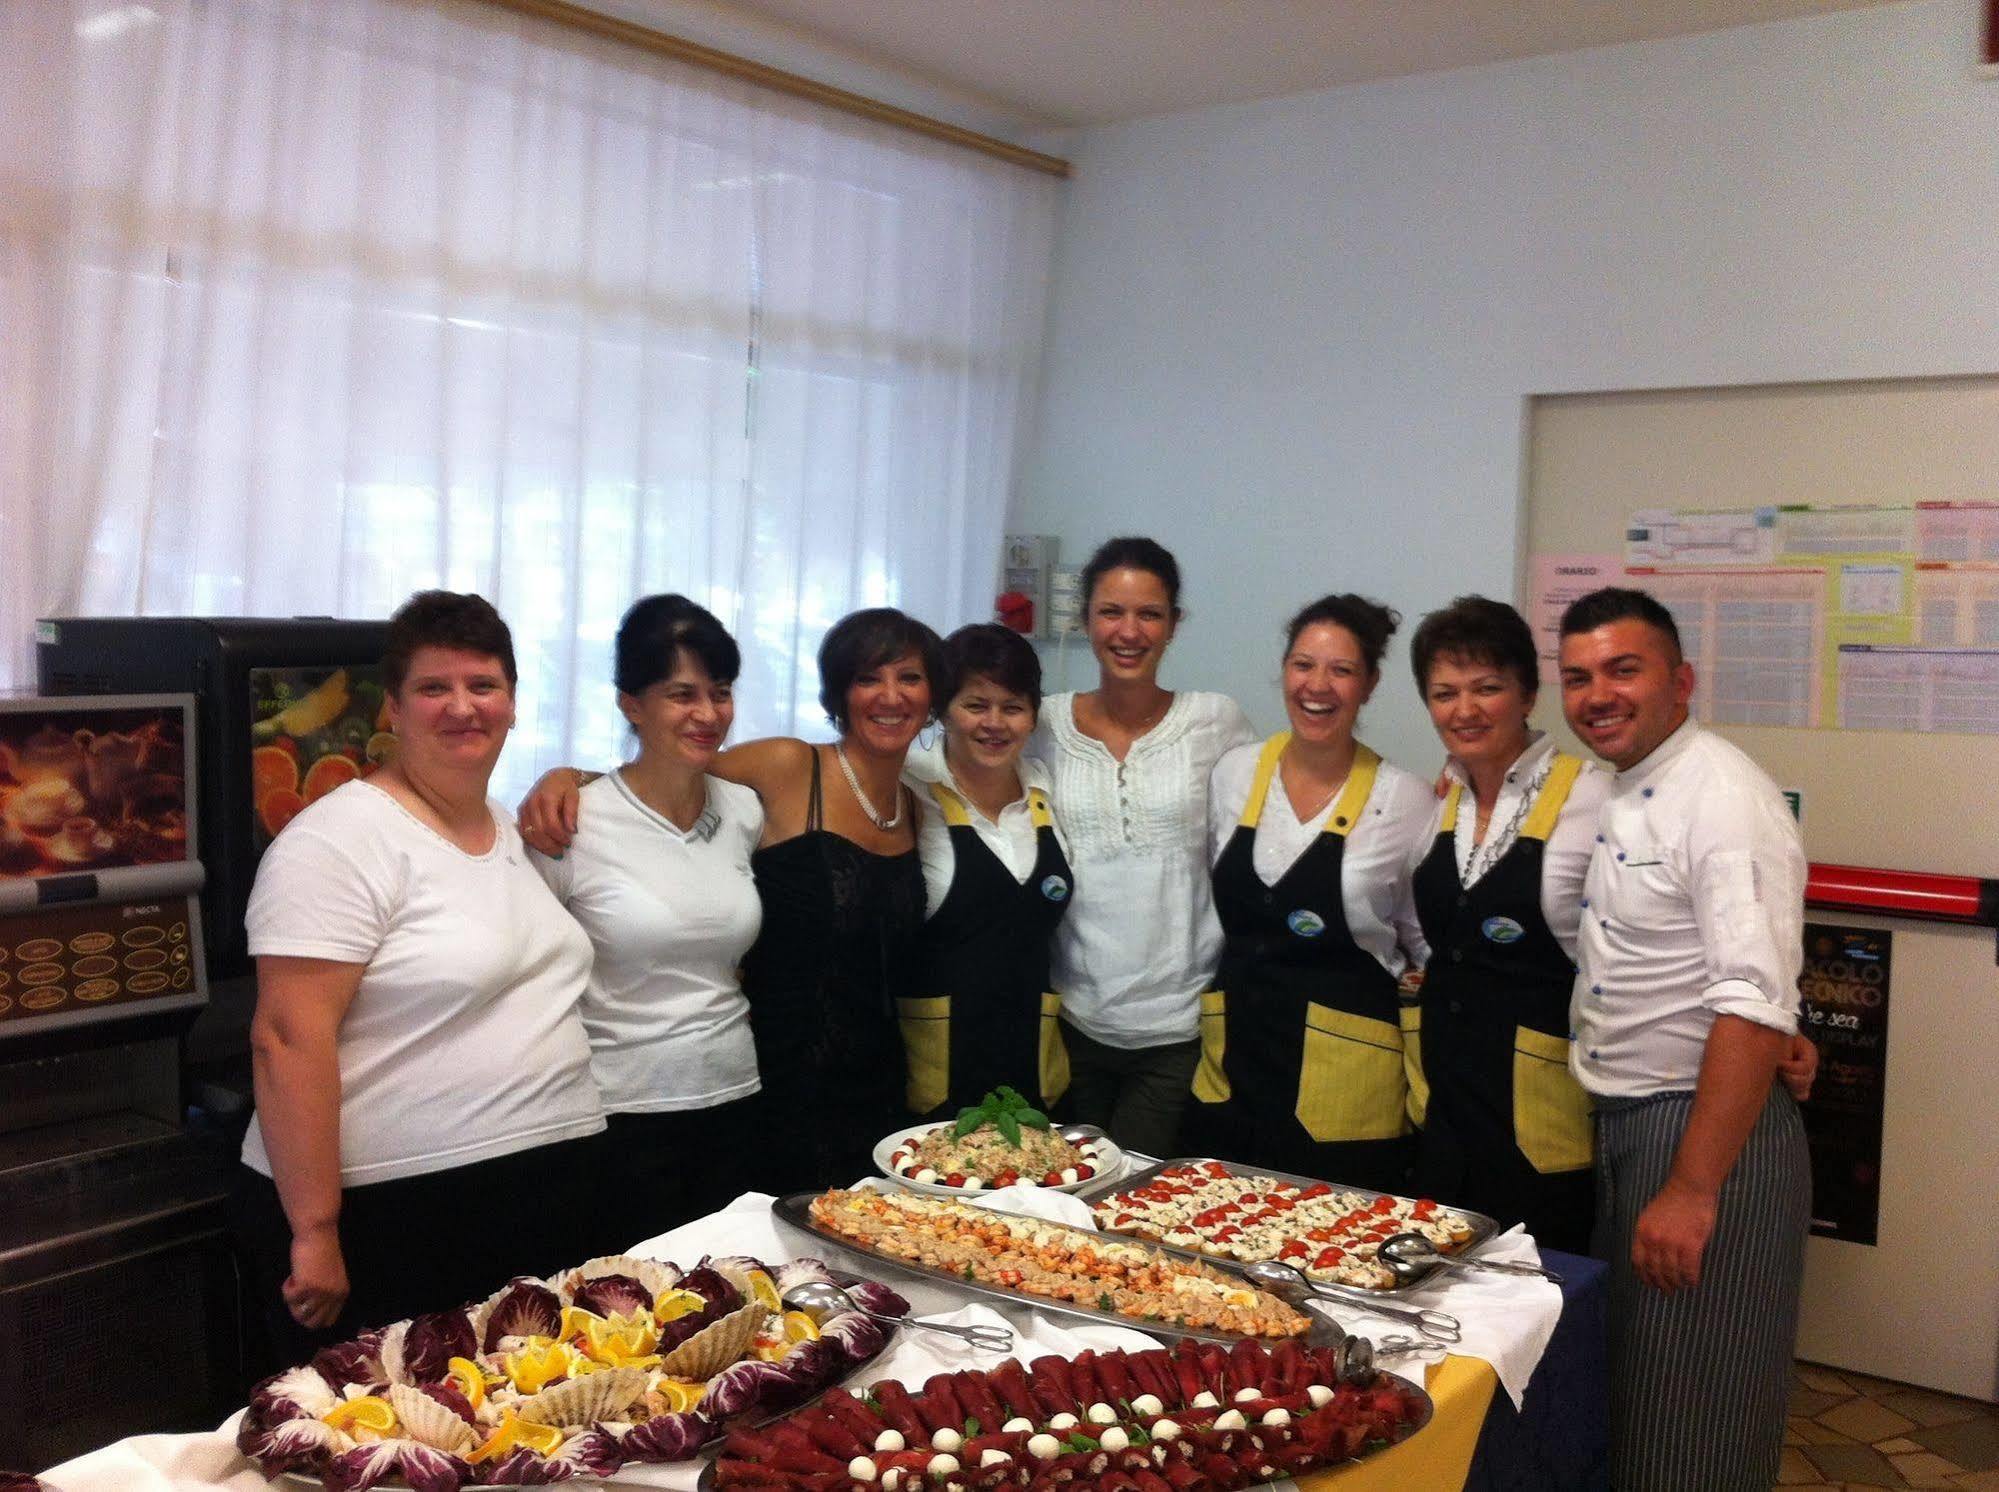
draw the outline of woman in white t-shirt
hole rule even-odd
[[[1379,681],[1379,663],[1399,619],[1392,609],[1347,593],[1322,598],[1291,619],[1283,659],[1283,696],[1291,729],[1227,753],[1214,768],[1210,810],[1215,908],[1226,939],[1215,993],[1205,997],[1188,1140],[1196,1152],[1376,1190],[1406,1192],[1414,1159],[1398,1006],[1398,980],[1411,958],[1420,963],[1427,954],[1404,871],[1416,846],[1427,841],[1435,798],[1429,783],[1384,762],[1354,736],[1358,715]]]
[[[262,860],[245,920],[259,981],[252,1035],[256,1112],[243,1143],[237,1217],[256,1296],[282,1361],[299,1361],[317,1344],[486,1294],[517,1273],[545,1273],[583,1256],[589,1143],[605,1127],[579,1009],[592,956],[588,940],[538,878],[509,816],[486,799],[489,778],[513,722],[516,671],[508,627],[481,597],[434,591],[417,594],[392,617],[382,666],[397,749],[387,766],[308,805],[276,839]]]
[[[682,595],[644,597],[626,612],[615,641],[615,677],[619,707],[637,736],[638,757],[582,788],[577,832],[561,858],[530,852],[549,887],[588,933],[596,955],[581,1011],[609,1127],[595,1181],[599,1194],[636,1236],[667,1229],[719,1208],[747,1186],[740,1159],[755,1127],[756,1051],[738,969],[761,924],[761,908],[749,865],[765,822],[756,792],[708,773],[733,723],[740,650],[715,616]]]
[[[1031,750],[1047,765],[1076,876],[1077,892],[1056,936],[1051,970],[1072,1077],[1066,1106],[1074,1118],[1103,1126],[1125,1147],[1156,1155],[1172,1154],[1198,1053],[1197,1016],[1222,950],[1208,876],[1207,837],[1209,773],[1224,752],[1254,738],[1241,707],[1224,694],[1163,689],[1157,673],[1181,617],[1179,568],[1172,554],[1151,539],[1125,536],[1101,545],[1082,572],[1086,629],[1101,672],[1096,690],[1049,697]]]

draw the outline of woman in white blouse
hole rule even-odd
[[[958,629],[943,642],[950,697],[941,714],[942,748],[910,756],[905,775],[926,802],[918,836],[928,902],[913,997],[899,1001],[908,1071],[908,1107],[919,1116],[947,1116],[1004,1084],[1051,1106],[1068,1086],[1068,1066],[1049,995],[1050,942],[1069,907],[1074,888],[1073,874],[1051,810],[1047,774],[1025,751],[1041,705],[1041,667],[1031,644],[1005,627],[983,622]]]
[[[763,803],[751,789],[709,773],[733,722],[740,650],[716,617],[683,595],[643,597],[626,612],[614,645],[618,705],[636,735],[638,756],[581,789],[577,832],[562,857],[532,856],[546,883],[588,933],[596,954],[581,1011],[609,1127],[594,1181],[604,1204],[642,1233],[660,1231],[720,1208],[746,1185],[738,1161],[745,1136],[753,1130],[758,1071],[749,1010],[737,971],[761,924],[761,907],[749,864],[764,827]]]
[[[1103,1126],[1125,1147],[1160,1156],[1172,1153],[1198,1051],[1198,1013],[1222,950],[1207,871],[1208,779],[1221,754],[1254,737],[1243,710],[1224,694],[1163,689],[1157,673],[1181,617],[1179,568],[1171,553],[1149,538],[1125,537],[1102,544],[1081,573],[1086,629],[1101,672],[1096,690],[1049,697],[1032,748],[1047,766],[1076,874],[1077,892],[1055,939],[1051,972],[1071,1074],[1068,1107],[1074,1118]]]
[[[1425,617],[1411,640],[1411,662],[1438,735],[1448,752],[1446,795],[1411,865],[1415,902],[1430,953],[1419,1005],[1405,1012],[1413,1111],[1423,1129],[1416,1186],[1426,1195],[1525,1226],[1543,1246],[1586,1253],[1594,1211],[1591,1105],[1569,1069],[1569,1015],[1582,887],[1607,782],[1605,775],[1527,725],[1538,691],[1539,663],[1531,630],[1511,606],[1471,595]]]
[[[1210,807],[1215,905],[1226,940],[1216,990],[1202,999],[1200,1053],[1188,1139],[1203,1153],[1383,1191],[1406,1191],[1413,1158],[1396,984],[1411,956],[1420,963],[1424,951],[1403,871],[1428,829],[1435,797],[1428,783],[1387,763],[1354,737],[1358,714],[1378,683],[1380,661],[1399,618],[1381,604],[1350,594],[1323,597],[1291,619],[1283,660],[1283,695],[1291,729],[1227,753],[1214,768]]]
[[[481,597],[435,591],[417,594],[391,618],[382,666],[397,749],[387,766],[310,804],[264,855],[245,917],[259,985],[252,1031],[256,1113],[243,1144],[236,1219],[256,1297],[282,1361],[301,1361],[318,1345],[425,1310],[480,1297],[517,1273],[541,1274],[579,1258],[590,1208],[588,1139],[605,1128],[579,1008],[591,962],[589,941],[534,874],[510,817],[486,798],[488,780],[513,722],[516,668],[507,626]]]

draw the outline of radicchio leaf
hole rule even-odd
[[[901,1317],[909,1314],[910,1306],[907,1300],[889,1287],[876,1281],[862,1280],[849,1287],[847,1292],[862,1309],[876,1314]]]
[[[728,1367],[711,1379],[701,1405],[704,1413],[718,1420],[731,1418],[753,1410],[782,1407],[795,1387],[779,1365],[748,1359]]]
[[[37,1478],[23,1473],[0,1471],[0,1492],[49,1492],[47,1486]]]
[[[775,1272],[774,1279],[780,1295],[803,1283],[836,1283],[830,1270],[821,1260],[810,1258],[803,1258],[780,1265]]]
[[[635,1426],[618,1443],[618,1450],[629,1460],[660,1463],[685,1460],[694,1456],[702,1446],[719,1433],[719,1427],[701,1412],[683,1412],[654,1416]],[[734,1369],[718,1376],[717,1383]],[[764,1367],[769,1365],[753,1362],[751,1366]]]
[[[488,1485],[536,1486],[569,1480],[576,1475],[578,1468],[571,1462],[543,1458],[527,1447],[519,1447],[484,1468],[485,1480]]]
[[[574,1436],[561,1447],[556,1459],[573,1465],[579,1474],[607,1478],[624,1463],[627,1457],[618,1439],[602,1428],[593,1427]]]
[[[387,1380],[382,1368],[379,1354],[381,1333],[370,1331],[351,1341],[332,1345],[320,1350],[312,1359],[310,1364],[336,1393],[350,1384],[362,1385],[370,1391],[386,1385]]]
[[[434,1383],[447,1376],[451,1357],[472,1357],[479,1351],[476,1336],[464,1309],[425,1314],[412,1319],[402,1342],[403,1368],[413,1383],[420,1384]]]
[[[245,1437],[255,1435],[281,1422],[304,1417],[315,1418],[336,1406],[339,1396],[327,1380],[311,1367],[296,1367],[262,1380],[251,1389],[246,1412],[239,1431],[239,1446]]]
[[[401,1441],[398,1460],[401,1471],[413,1492],[460,1492],[461,1487],[476,1483],[476,1474],[469,1464],[441,1450],[417,1442]]]
[[[553,1339],[560,1334],[561,1302],[557,1296],[534,1278],[520,1277],[511,1282],[494,1302],[485,1324],[484,1351],[496,1350],[504,1336],[540,1336]]]
[[[652,1297],[642,1282],[632,1276],[621,1274],[608,1274],[591,1279],[574,1291],[573,1300],[577,1306],[604,1317],[628,1315],[635,1311],[651,1309]]]
[[[443,1405],[469,1424],[477,1426],[476,1412],[467,1397],[454,1381],[448,1380],[418,1385],[418,1390]]]
[[[334,1456],[352,1448],[352,1441],[339,1431],[317,1419],[303,1418],[286,1421],[246,1441],[239,1432],[238,1447],[246,1456],[256,1461],[267,1477],[274,1478],[287,1470],[319,1468]]]
[[[821,1340],[835,1341],[846,1354],[850,1364],[856,1364],[873,1356],[886,1344],[888,1333],[884,1326],[857,1312],[842,1312],[828,1319],[823,1328]]]
[[[407,1442],[391,1440],[362,1446],[334,1457],[321,1476],[327,1492],[362,1492],[401,1470],[401,1449]]]
[[[689,1273],[682,1279],[678,1287],[701,1295],[720,1315],[736,1309],[744,1302],[741,1292],[724,1277],[711,1268],[699,1267]]]
[[[777,1365],[802,1397],[844,1372],[848,1365],[842,1348],[837,1344],[822,1337],[794,1345]]]

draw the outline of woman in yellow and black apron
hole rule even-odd
[[[1591,1106],[1568,1066],[1574,951],[1582,888],[1608,778],[1528,727],[1539,675],[1532,632],[1511,606],[1468,596],[1425,618],[1412,639],[1412,663],[1432,719],[1450,757],[1436,831],[1413,874],[1414,897],[1430,953],[1418,1005],[1406,1011],[1412,1111],[1423,1128],[1416,1184],[1425,1195],[1525,1226],[1541,1245],[1586,1253],[1594,1211]]]
[[[1408,950],[1422,956],[1404,872],[1434,813],[1430,786],[1385,762],[1353,737],[1356,718],[1379,679],[1379,662],[1398,620],[1392,610],[1358,596],[1338,594],[1313,603],[1290,622],[1283,666],[1283,692],[1291,730],[1223,756],[1210,783],[1214,900],[1226,940],[1215,992],[1202,998],[1201,1053],[1185,1135],[1189,1151],[1378,1190],[1406,1191],[1414,1158],[1396,991]]]
[[[1022,752],[1036,722],[1041,697],[1039,660],[1026,640],[1001,626],[979,623],[955,631],[944,643],[952,697],[943,714],[943,748],[910,759],[906,775],[928,799],[919,838],[928,902],[914,996],[899,1003],[908,1070],[907,1105],[919,1117],[945,1117],[1003,1084],[1047,1107],[1060,1098],[1069,1078],[1049,981],[1051,939],[1072,900],[1073,876],[1049,803],[1045,772]]]

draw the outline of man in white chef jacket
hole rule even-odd
[[[1609,588],[1578,599],[1562,617],[1559,662],[1565,716],[1579,738],[1615,770],[1585,883],[1572,1014],[1572,1067],[1597,1107],[1597,1248],[1611,1263],[1612,1483],[1622,1492],[1767,1492],[1777,1479],[1811,1191],[1805,1135],[1796,1102],[1775,1079],[1797,1030],[1806,862],[1797,825],[1775,783],[1735,746],[1699,727],[1688,710],[1695,683],[1670,613],[1646,592]]]

